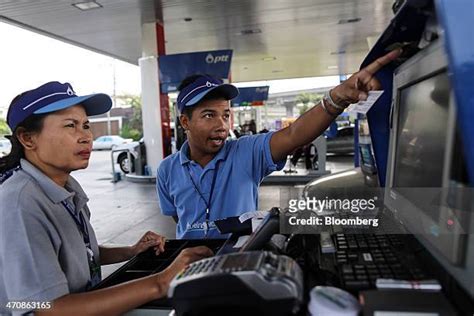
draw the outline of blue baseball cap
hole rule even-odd
[[[238,88],[233,85],[229,84],[224,84],[222,81],[207,75],[201,75],[193,82],[182,89],[179,94],[177,100],[178,109],[182,113],[185,107],[190,107],[194,106],[202,100],[206,95],[212,91],[217,91],[227,100],[231,100],[238,96],[239,92]]]
[[[77,96],[72,87],[69,83],[62,83],[54,81],[45,84],[35,89],[27,91],[22,94],[10,105],[7,116],[7,122],[12,132],[23,121],[30,116],[34,114],[41,114],[55,112],[79,104],[83,106],[88,116],[101,114],[109,111],[112,106],[112,100],[108,95],[100,93],[83,96]]]

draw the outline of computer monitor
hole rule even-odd
[[[458,281],[474,297],[474,288],[468,282],[474,277],[474,248],[474,241],[469,231],[472,218],[469,214],[470,206],[465,203],[467,190],[462,189],[468,187],[462,145],[456,123],[456,107],[449,74],[447,58],[441,38],[414,56],[399,67],[394,74],[392,109],[390,121],[390,140],[384,203],[409,232],[414,234],[417,238]]]

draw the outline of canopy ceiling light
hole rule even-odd
[[[81,1],[83,2],[78,2],[71,4],[75,7],[83,11],[84,11],[101,8],[103,7],[102,5],[95,1]]]

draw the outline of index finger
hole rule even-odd
[[[368,72],[373,75],[374,74],[386,65],[397,58],[401,54],[402,50],[400,49],[396,49],[379,58],[363,69],[367,72]]]
[[[161,237],[161,242],[159,246],[160,249],[163,253],[165,251],[165,247],[166,239],[165,237]]]

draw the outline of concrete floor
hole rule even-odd
[[[135,243],[147,230],[152,230],[169,238],[175,238],[175,222],[169,217],[161,216],[154,184],[146,183],[134,183],[124,180],[112,184],[110,151],[94,151],[89,166],[86,170],[77,171],[72,174],[82,185],[90,200],[88,204],[91,211],[91,221],[96,233],[99,244],[114,245],[129,245]],[[287,197],[289,190],[293,192],[293,186],[271,185],[260,186],[259,209],[264,210],[281,204]],[[353,156],[328,156],[327,169],[333,173],[352,168],[353,162]],[[123,264],[104,266],[102,270],[104,278],[121,266]],[[297,185],[297,189],[303,187]]]

